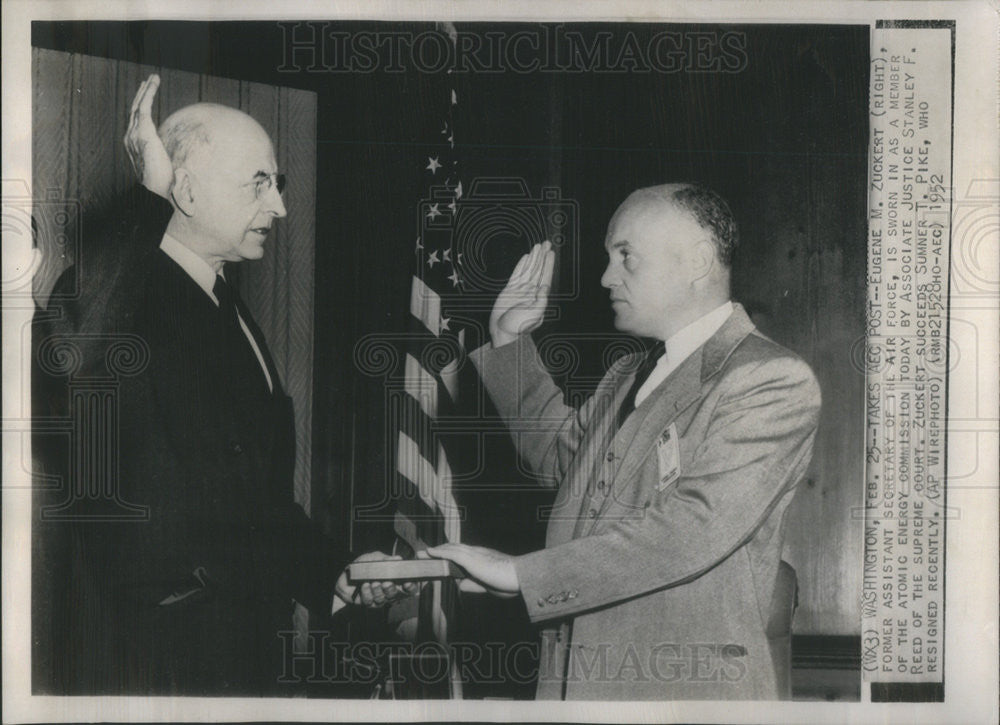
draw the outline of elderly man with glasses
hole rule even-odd
[[[272,143],[264,129],[248,115],[224,106],[200,103],[177,110],[156,131],[149,111],[160,80],[151,75],[136,95],[125,143],[142,184],[153,193],[115,223],[108,235],[111,263],[89,258],[83,279],[93,281],[69,316],[78,332],[140,339],[148,354],[148,365],[137,375],[122,378],[117,393],[118,446],[116,450],[120,499],[147,510],[145,521],[92,521],[77,526],[69,590],[75,619],[69,636],[93,643],[70,658],[69,689],[82,693],[218,695],[269,695],[282,693],[283,669],[290,660],[292,600],[328,614],[351,602],[377,607],[412,590],[385,582],[352,587],[342,573],[348,560],[294,502],[292,488],[295,436],[292,408],[261,332],[225,274],[225,264],[262,258],[272,224],[286,215]],[[386,558],[375,552],[361,559]]]

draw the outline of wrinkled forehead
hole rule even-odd
[[[211,140],[205,151],[205,161],[209,169],[215,169],[227,175],[235,175],[246,177],[248,181],[258,174],[270,174],[276,172],[276,163],[272,142],[264,130],[250,119],[229,118],[214,123],[210,133]]]
[[[640,191],[632,194],[618,207],[609,222],[605,245],[609,250],[616,242],[627,241],[633,244],[640,243],[649,237],[652,232],[676,224],[679,219],[686,216],[683,210],[673,202],[658,195],[647,194]]]

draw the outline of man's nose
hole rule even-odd
[[[616,281],[611,264],[609,262],[602,276],[600,282],[602,286],[609,289],[614,285]]]
[[[285,217],[287,213],[282,196],[273,185],[265,197],[265,211],[276,217],[281,218]]]

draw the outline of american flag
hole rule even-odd
[[[433,545],[460,541],[462,513],[454,499],[452,474],[445,438],[437,433],[436,422],[442,413],[455,405],[458,397],[458,371],[464,360],[465,331],[456,317],[450,316],[448,305],[462,289],[462,258],[455,246],[454,223],[463,192],[455,150],[454,117],[460,99],[449,74],[443,88],[442,113],[436,135],[417,160],[426,181],[425,194],[417,205],[418,234],[413,244],[414,263],[410,300],[410,330],[404,355],[404,392],[399,398],[395,466],[398,496],[394,532],[414,552]],[[452,581],[435,581],[426,586],[419,597],[418,638],[430,639],[446,646],[449,621],[453,621],[458,592]],[[451,23],[442,26],[454,43],[456,33]]]

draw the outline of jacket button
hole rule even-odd
[[[537,605],[540,607],[544,607],[546,603],[544,599],[540,597],[537,601]]]
[[[591,508],[588,512],[588,514],[589,518],[593,519],[597,517],[597,510],[593,508]]]
[[[241,454],[243,451],[241,444],[237,442],[233,442],[231,445],[231,449],[234,454]]]
[[[604,481],[603,479],[598,481],[598,488],[602,490],[605,488],[606,484],[605,479]]]
[[[609,451],[606,456],[607,461],[613,461],[615,457],[614,452]]]

